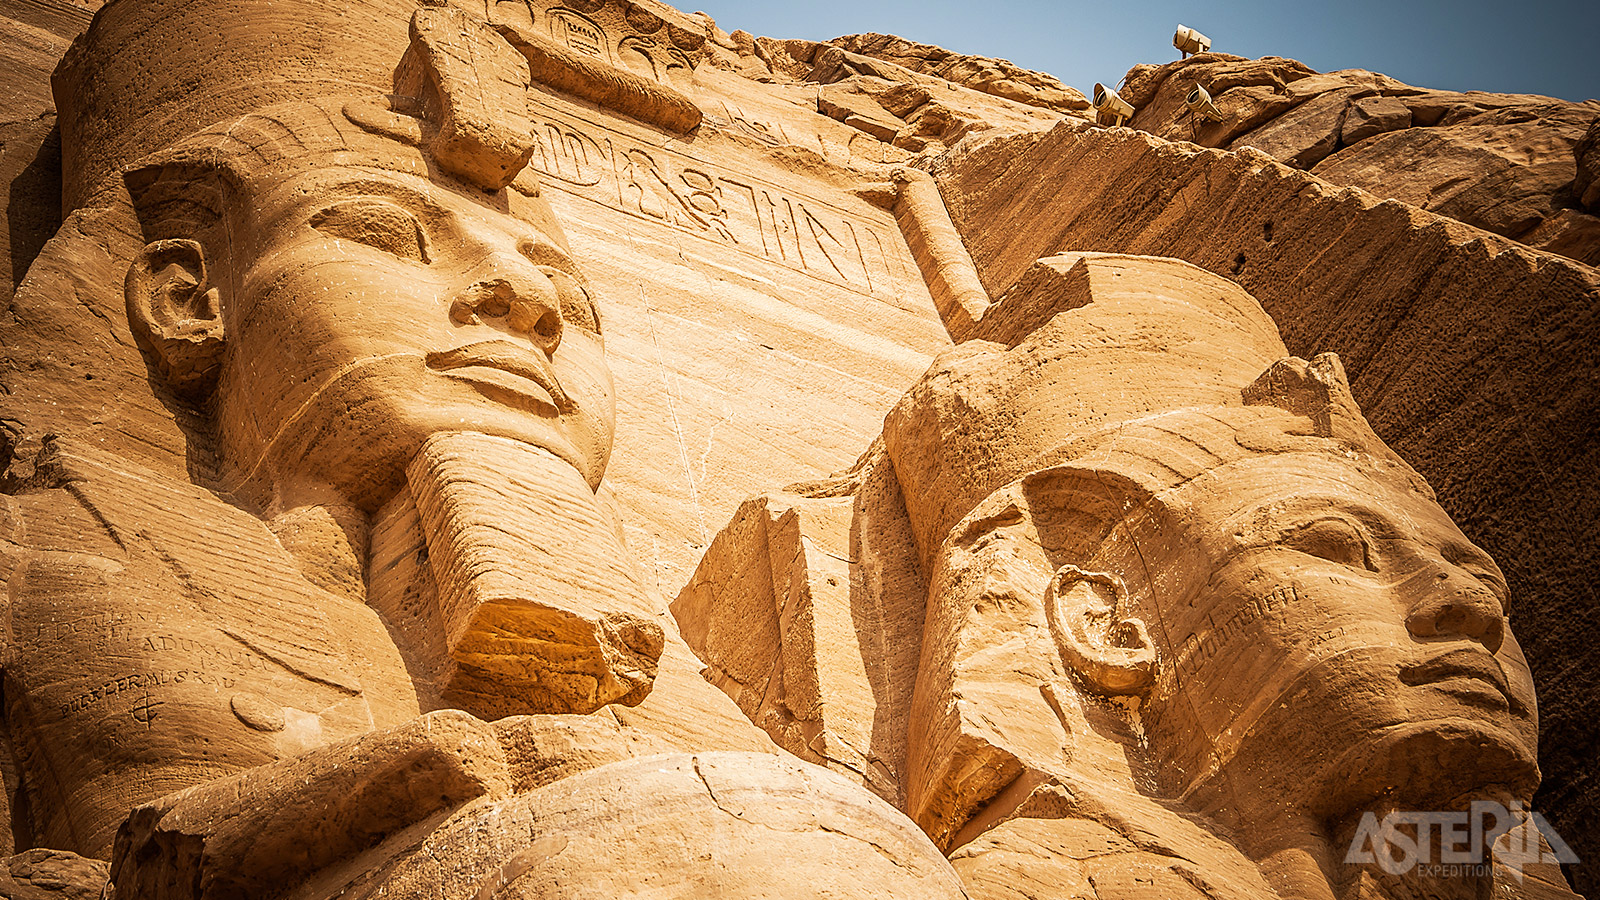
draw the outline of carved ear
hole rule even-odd
[[[198,242],[185,239],[167,239],[148,243],[133,260],[125,280],[125,297],[130,324],[136,336],[154,351],[161,373],[175,391],[190,397],[208,393],[215,382],[225,342],[218,289],[208,284],[204,250]]]
[[[1085,571],[1069,564],[1059,568],[1047,589],[1045,601],[1048,622],[1065,665],[1093,690],[1108,695],[1142,694],[1154,684],[1157,662],[1156,651],[1143,621],[1137,618],[1118,618],[1118,611],[1128,607],[1126,587],[1113,575]]]

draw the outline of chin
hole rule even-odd
[[[561,418],[535,418],[514,409],[488,407],[481,403],[440,404],[397,413],[395,418],[404,434],[395,441],[408,449],[404,454],[407,464],[428,437],[445,432],[475,432],[509,439],[542,449],[562,460],[579,472],[592,489],[597,488],[606,470],[610,447],[609,433],[604,433],[583,413],[570,414]]]
[[[1540,782],[1535,743],[1525,724],[1510,717],[1462,714],[1430,719],[1421,719],[1383,729],[1338,757],[1323,783],[1323,815],[1337,821],[1378,805],[1415,811],[1444,811],[1464,808],[1476,799],[1529,801]]]

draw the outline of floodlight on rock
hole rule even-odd
[[[1221,122],[1224,117],[1215,105],[1211,96],[1204,86],[1196,83],[1191,91],[1186,95],[1185,106],[1190,113],[1204,120]]]
[[[1174,46],[1182,52],[1185,58],[1191,54],[1203,53],[1209,50],[1211,46],[1211,39],[1193,28],[1180,24],[1177,28],[1173,41]]]
[[[1096,111],[1097,124],[1119,126],[1135,113],[1134,107],[1118,95],[1116,91],[1097,82],[1093,91],[1093,106]]]

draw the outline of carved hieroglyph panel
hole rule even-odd
[[[892,214],[849,192],[877,178],[837,167],[812,150],[756,142],[712,120],[686,140],[537,91],[529,107],[539,144],[531,163],[601,301],[607,351],[618,385],[618,438],[606,480],[621,509],[631,548],[665,596],[675,596],[716,528],[752,493],[844,469],[877,432],[887,408],[950,341]],[[783,132],[812,135],[837,123],[757,95],[744,105],[791,116]]]
[[[897,226],[828,201],[805,197],[763,178],[702,161],[686,153],[644,145],[619,133],[599,130],[554,114],[535,119],[539,146],[533,161],[546,183],[651,222],[714,240],[728,249],[776,263],[844,289],[894,303],[912,273]]]

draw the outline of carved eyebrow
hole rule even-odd
[[[1247,515],[1247,535],[1254,539],[1275,539],[1290,531],[1323,520],[1339,520],[1349,523],[1370,538],[1382,539],[1392,537],[1403,529],[1392,517],[1381,510],[1347,498],[1309,494],[1272,499],[1259,505]]]
[[[390,180],[374,177],[349,179],[333,182],[318,193],[338,195],[337,200],[318,196],[316,203],[322,205],[363,196],[394,201],[419,216],[425,229],[438,226],[445,221],[456,219],[458,214],[418,189]],[[563,272],[582,285],[588,285],[572,256],[535,225],[511,216],[523,226],[524,233],[517,241],[518,251],[537,265],[545,265]],[[538,248],[540,252],[531,252],[529,248]],[[470,204],[472,199],[461,197]]]
[[[384,199],[398,203],[414,213],[419,211],[430,220],[436,220],[450,216],[450,212],[436,201],[417,189],[391,181],[375,179],[355,179],[336,182],[318,191],[317,202],[322,203],[351,199],[361,196]]]

